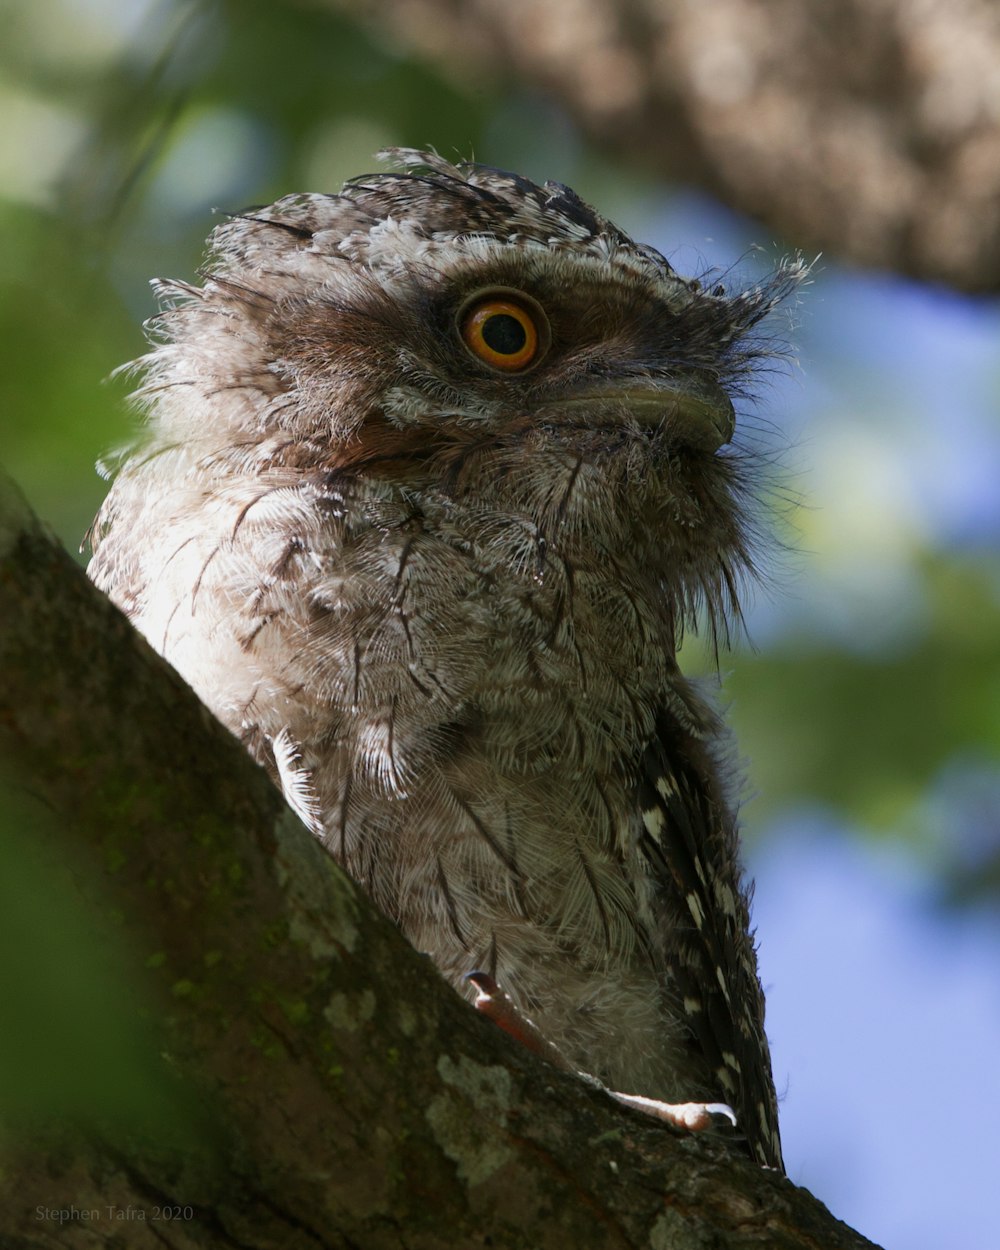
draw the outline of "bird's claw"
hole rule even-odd
[[[608,1094],[617,1101],[682,1130],[692,1132],[701,1132],[722,1127],[731,1129],[737,1127],[737,1119],[733,1109],[726,1104],[693,1102],[673,1104],[641,1096],[606,1090]]]
[[[619,1102],[683,1131],[700,1132],[721,1127],[735,1128],[738,1122],[734,1111],[727,1104],[690,1102],[673,1104],[650,1098],[611,1090],[590,1074],[578,1071],[521,1011],[490,974],[476,969],[465,977],[478,990],[474,1007],[523,1045],[557,1067],[574,1073],[586,1082]]]

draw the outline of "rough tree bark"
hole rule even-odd
[[[261,770],[35,520],[13,487],[0,478],[0,754],[10,786],[46,812],[32,833],[54,874],[67,864],[90,922],[136,987],[134,1010],[150,1033],[150,1056],[186,1129],[179,1139],[97,1117],[90,1122],[5,1117],[0,1193],[0,1246],[7,1248],[346,1248],[428,1250],[477,1247],[677,1248],[716,1246],[856,1250],[871,1244],[834,1219],[809,1193],[748,1163],[722,1142],[673,1134],[529,1055],[469,1008],[373,908],[290,812]],[[169,1223],[152,1217],[161,1206],[191,1209]]]
[[[678,0],[365,0],[318,0],[371,23],[391,42],[430,58],[451,77],[474,87],[486,78],[513,78],[559,100],[590,139],[626,161],[665,177],[701,186],[806,250],[819,249],[843,260],[945,283],[967,291],[1000,291],[1000,8],[989,0],[719,0],[704,4]]]

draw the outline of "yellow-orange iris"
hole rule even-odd
[[[525,370],[535,359],[539,350],[539,332],[535,319],[526,307],[511,299],[491,296],[471,306],[465,314],[461,323],[462,340],[473,354],[491,367],[510,372]]]

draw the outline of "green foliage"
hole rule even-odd
[[[753,788],[760,793],[751,806],[755,822],[774,811],[777,804],[816,801],[840,809],[852,820],[875,828],[894,829],[916,824],[915,813],[943,761],[956,753],[1000,752],[1000,638],[995,570],[989,560],[946,561],[928,556],[923,570],[932,614],[924,631],[886,654],[857,654],[806,637],[768,652],[741,654],[724,686],[738,740],[753,743]]]
[[[7,365],[0,373],[0,411],[3,423],[3,459],[9,471],[20,481],[38,513],[54,526],[71,551],[77,549],[105,490],[93,469],[95,453],[122,439],[129,423],[119,401],[101,383],[118,363],[135,352],[140,340],[107,277],[95,271],[81,250],[79,236],[64,219],[41,210],[0,203],[0,231],[15,244],[0,255],[0,333]]]

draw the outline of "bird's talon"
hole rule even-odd
[[[737,1123],[736,1115],[728,1104],[692,1102],[673,1104],[650,1098],[610,1090],[592,1075],[575,1069],[560,1052],[519,1009],[491,975],[480,970],[473,970],[465,978],[477,988],[476,1008],[521,1044],[556,1066],[573,1072],[588,1084],[608,1094],[617,1101],[683,1131],[700,1132],[722,1127],[735,1128]]]
[[[607,1091],[616,1100],[683,1131],[701,1132],[722,1127],[736,1128],[736,1115],[727,1104],[695,1102],[672,1104],[641,1096],[612,1091]]]

